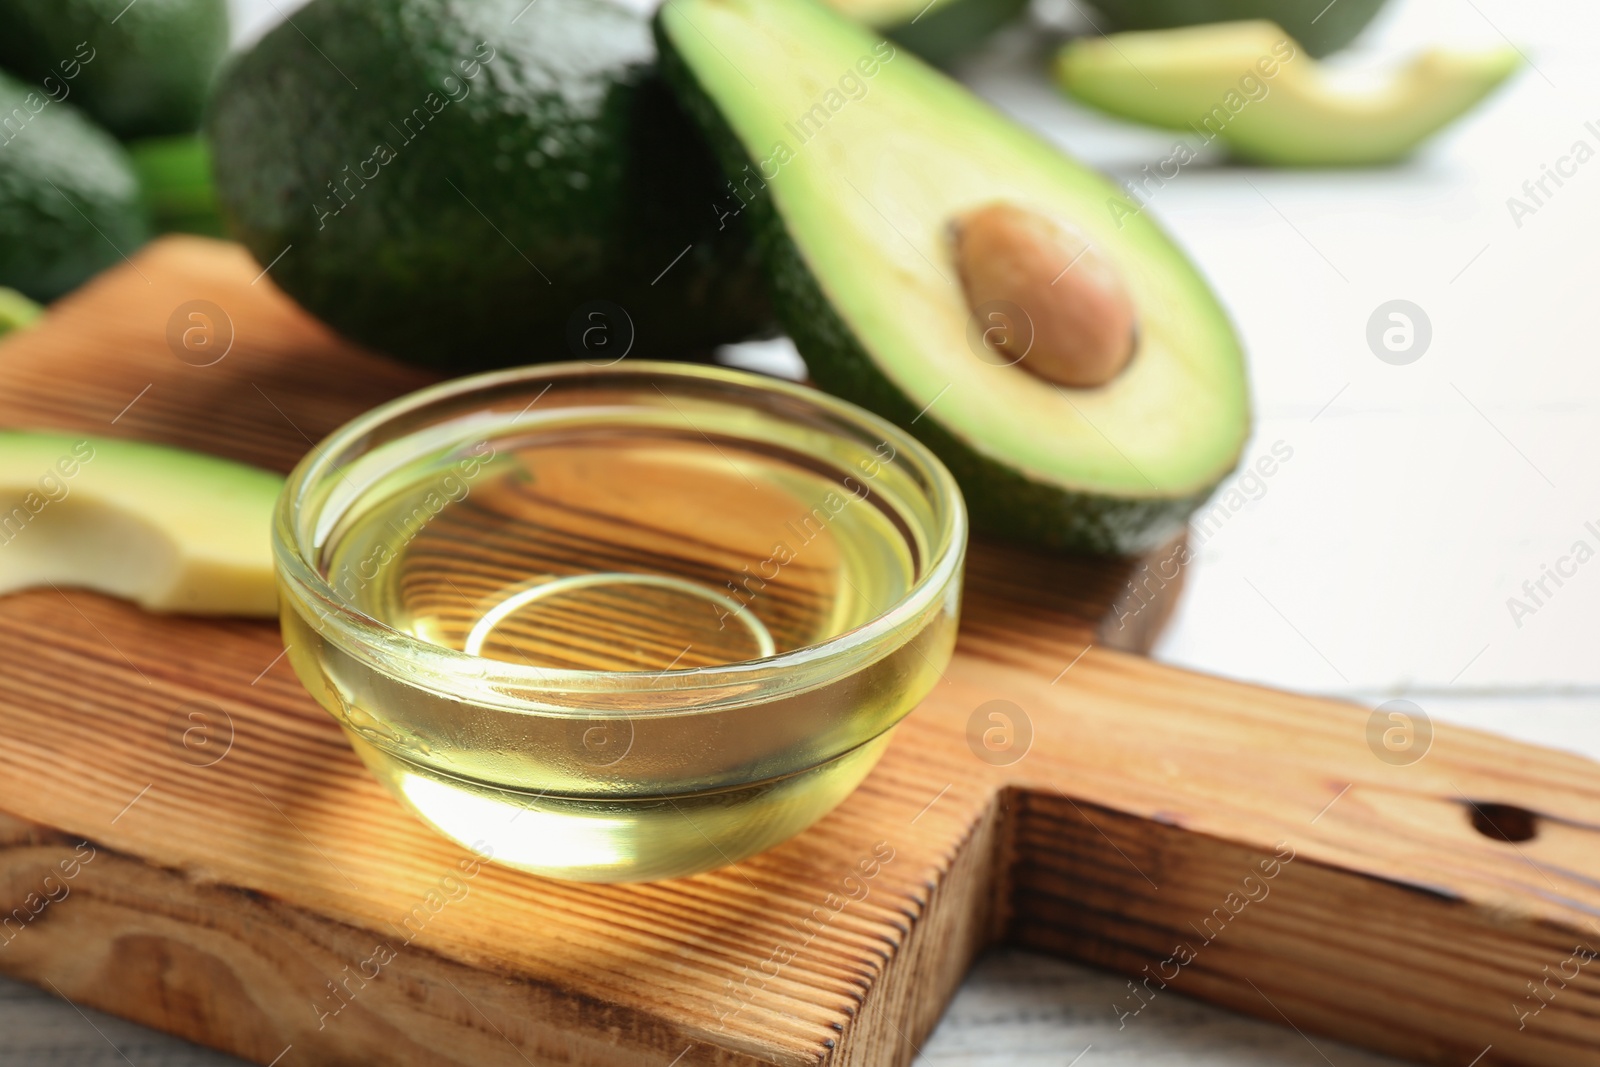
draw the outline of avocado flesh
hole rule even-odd
[[[137,177],[122,146],[69,103],[57,103],[42,90],[0,73],[0,286],[10,287],[33,299],[46,301],[61,295],[140,246],[149,235]]]
[[[1017,17],[1027,6],[1027,0],[864,0],[827,0],[829,6],[905,46],[929,61],[942,65],[948,64],[980,44],[1003,25]]]
[[[1361,89],[1342,89],[1274,23],[1254,21],[1076,39],[1064,47],[1056,66],[1058,81],[1072,97],[1111,114],[1162,127],[1218,137],[1236,157],[1263,164],[1310,166],[1372,164],[1396,161],[1485,98],[1520,66],[1521,56],[1510,47],[1470,53],[1430,49],[1390,73],[1380,84]],[[1260,59],[1277,60],[1286,43],[1295,50],[1271,77],[1261,77]],[[1239,83],[1245,72],[1255,77],[1257,99],[1246,96]]]
[[[284,480],[278,475],[218,458],[147,443],[44,432],[0,431],[0,594],[36,587],[80,587],[133,601],[148,610],[213,615],[276,616],[276,589],[270,541],[271,515]]]
[[[1337,0],[1336,4],[1301,0],[1093,0],[1093,6],[1103,15],[1095,21],[1096,32],[1160,29],[1212,23],[1251,20],[1269,20],[1283,27],[1312,56],[1321,57],[1345,47],[1375,18],[1386,0]]]
[[[0,0],[0,64],[82,108],[117,137],[127,138],[193,131],[198,125],[214,73],[228,46],[228,14],[225,0],[5,0]]]
[[[960,86],[857,26],[803,0],[672,0],[657,16],[665,68],[747,197],[779,313],[819,385],[903,424],[935,449],[960,481],[976,526],[992,534],[1056,548],[1129,553],[1155,545],[1179,530],[1185,517],[1233,467],[1249,429],[1243,357],[1226,316],[1198,274],[1145,213],[1116,222],[1107,202],[1127,203],[1114,186],[991,109]],[[969,311],[952,262],[946,225],[972,208],[1000,199],[1037,209],[1074,225],[1120,273],[1137,307],[1139,336],[1134,360],[1118,378],[1095,390],[1064,389],[968,346]],[[864,94],[827,113],[826,93],[864,57],[880,60]],[[793,123],[821,100],[826,118],[803,144]]]
[[[623,355],[677,358],[768,330],[770,314],[747,235],[738,220],[719,217],[712,205],[725,194],[721,172],[657,75],[649,24],[642,16],[604,0],[384,0],[314,0],[231,63],[221,79],[206,123],[224,221],[280,288],[347,338],[446,373],[572,358],[607,364]],[[608,348],[583,349],[576,338],[607,338]]]

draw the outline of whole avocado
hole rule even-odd
[[[13,288],[35,300],[51,300],[132,251],[149,237],[139,184],[127,154],[111,136],[67,103],[58,102],[42,90],[0,74],[0,286]]]
[[[765,329],[770,317],[753,254],[739,221],[723,208],[727,183],[657,73],[655,46],[645,18],[604,0],[481,0],[468,4],[439,0],[315,0],[224,70],[207,122],[223,219],[283,290],[345,336],[403,358],[450,372],[568,358],[611,361],[625,354],[679,356]]]
[[[0,0],[0,65],[50,89],[52,81],[64,87],[72,101],[121,139],[196,130],[213,77],[228,45],[228,24],[226,0],[11,0]]]

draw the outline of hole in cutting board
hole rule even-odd
[[[1537,815],[1527,809],[1508,804],[1470,802],[1469,817],[1474,828],[1483,835],[1495,840],[1515,843],[1529,840],[1535,837],[1538,831]]]

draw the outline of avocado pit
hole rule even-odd
[[[1004,301],[1021,308],[1031,322],[1031,330],[992,331],[986,335],[994,346],[1019,365],[1046,380],[1068,387],[1093,388],[1113,380],[1127,364],[1135,347],[1135,316],[1132,300],[1118,272],[1080,234],[1047,215],[1006,202],[994,202],[969,211],[953,221],[954,257],[969,308],[976,312],[991,302]]]

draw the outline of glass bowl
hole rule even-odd
[[[893,729],[941,676],[953,649],[968,524],[953,477],[925,447],[891,424],[847,403],[796,384],[702,365],[631,362],[605,368],[560,363],[479,375],[425,389],[361,415],[314,448],[291,474],[275,514],[273,538],[287,655],[304,686],[339,723],[369,770],[426,824],[494,861],[556,878],[623,882],[685,875],[735,862],[788,838],[822,817],[856,787],[886,748]]]

